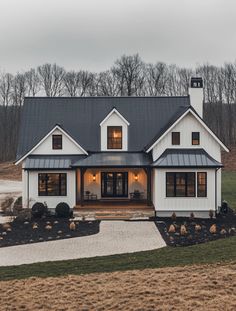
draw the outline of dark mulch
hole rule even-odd
[[[70,238],[76,237],[85,236],[96,234],[99,232],[99,227],[100,221],[74,221],[76,226],[74,231],[70,229],[70,225],[71,221],[67,218],[60,218],[53,216],[40,219],[33,219],[29,221],[23,222],[19,222],[15,220],[10,224],[10,230],[6,230],[2,224],[0,224],[0,247],[10,246],[24,244],[32,243],[55,240]],[[37,228],[33,229],[33,225],[37,224]],[[51,229],[46,229],[47,225],[51,226]]]
[[[192,219],[184,217],[179,217],[174,220],[171,218],[157,218],[155,223],[167,245],[172,246],[187,246],[206,242],[216,240],[222,238],[226,238],[233,235],[236,235],[236,215],[231,209],[226,216],[221,215],[216,218],[212,219],[208,219],[196,218]],[[185,235],[181,235],[180,229],[182,224],[187,228],[187,232]],[[210,227],[215,224],[216,226],[216,233],[212,234],[210,231]],[[169,232],[170,225],[174,225],[175,229],[175,232]],[[197,231],[195,225],[200,225],[201,229]]]

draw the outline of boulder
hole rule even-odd
[[[175,233],[176,230],[174,225],[172,224],[171,224],[168,230],[169,233]]]

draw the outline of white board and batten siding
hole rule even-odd
[[[182,216],[189,216],[191,211],[195,213],[195,216],[203,216],[203,212],[205,211],[205,215],[208,215],[209,210],[215,210],[216,206],[215,197],[216,199],[215,186],[215,169],[181,169],[154,169],[153,176],[153,202],[156,210],[160,215],[165,216],[165,215],[170,216],[173,211]],[[202,148],[217,161],[221,162],[221,146],[200,123],[191,113],[189,113],[167,133],[152,150],[153,161],[157,160],[167,148]],[[166,196],[166,172],[207,172],[207,198],[189,197],[182,198],[176,197],[171,198]],[[217,206],[221,206],[221,168],[217,172]],[[172,145],[172,132],[180,132],[180,145]],[[192,132],[200,132],[200,145],[192,145]]]
[[[55,208],[58,203],[63,202],[67,203],[72,209],[76,204],[76,171],[71,170],[49,171],[28,171],[28,172],[23,170],[22,177],[23,183],[23,206],[28,208],[28,193],[29,195],[29,207],[32,208],[33,204],[37,202],[42,202],[42,203],[46,202],[49,208]],[[38,173],[67,173],[67,196],[38,196]],[[27,190],[27,180],[29,177],[29,184]]]
[[[153,157],[153,161],[157,160],[161,155],[167,148],[202,148],[211,156],[217,161],[221,162],[221,148],[219,144],[212,136],[200,123],[190,112],[185,117],[176,124],[159,142],[153,149],[152,152]],[[171,136],[172,138],[172,132],[180,132],[180,145],[172,145]],[[200,145],[192,145],[192,132],[200,132]]]

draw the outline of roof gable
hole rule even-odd
[[[169,124],[169,125],[163,133],[160,134],[162,135],[156,135],[149,145],[147,145],[145,149],[147,153],[148,152],[149,152],[169,133],[187,114],[191,113],[205,129],[217,142],[226,152],[229,152],[229,149],[227,147],[207,125],[204,121],[197,113],[192,107],[188,107],[185,112],[175,119],[173,119],[172,124]]]
[[[117,110],[116,108],[113,108],[111,112],[110,110],[110,112],[103,120],[100,124],[101,127],[112,115],[114,113],[129,126],[130,124]]]
[[[38,143],[31,148],[33,149],[31,149],[24,154],[17,160],[16,165],[18,164],[31,154],[35,154],[33,153],[57,130],[64,135],[77,147],[81,154],[88,155],[88,154],[65,130],[59,125],[55,125],[42,139],[40,139]],[[49,149],[47,153],[51,152],[49,151]],[[58,151],[57,149],[56,151]]]

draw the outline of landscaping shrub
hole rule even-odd
[[[56,215],[59,217],[64,217],[66,218],[70,216],[70,208],[68,204],[64,202],[59,203],[56,207]]]
[[[22,202],[22,196],[21,196],[17,198],[13,205],[13,215],[17,216],[22,210],[23,209]]]
[[[176,220],[177,216],[176,218],[176,214],[177,213],[173,212],[171,218],[173,221],[177,221]]]
[[[45,214],[47,210],[46,206],[43,203],[37,202],[32,206],[32,216],[36,218],[40,218]]]
[[[13,197],[8,197],[10,196],[6,197],[4,201],[2,202],[1,207],[2,210],[4,214],[9,214],[11,211],[11,207],[14,201]]]

